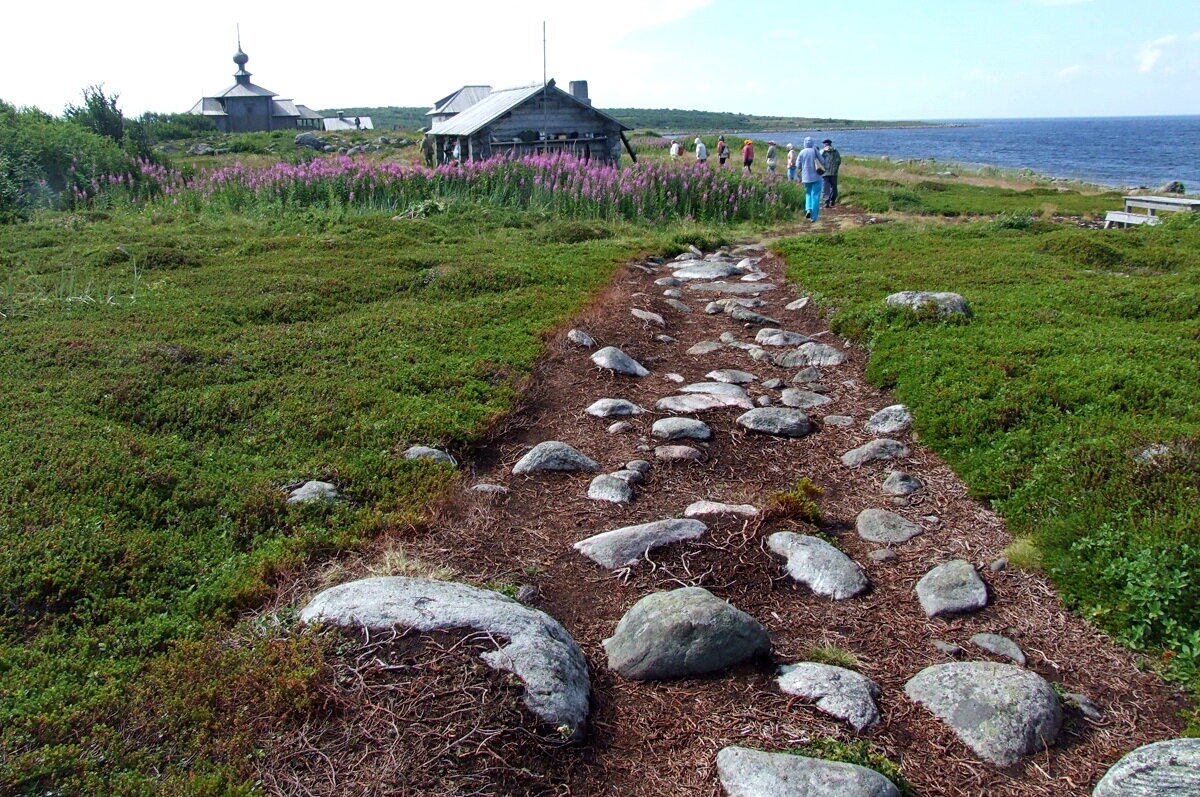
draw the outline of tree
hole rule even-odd
[[[84,105],[80,106],[68,105],[64,112],[64,117],[99,135],[121,142],[125,134],[123,113],[117,107],[118,94],[106,97],[102,84],[89,86],[83,90]]]

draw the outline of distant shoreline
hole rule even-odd
[[[979,124],[955,123],[906,123],[893,125],[869,124],[833,127],[814,126],[802,129],[790,126],[752,131],[743,131],[722,129],[716,130],[674,131],[659,133],[664,138],[670,139],[693,135],[711,136],[720,134],[744,137],[764,136],[787,132],[804,132],[804,129],[823,132],[859,131],[868,130],[894,130],[977,127]]]

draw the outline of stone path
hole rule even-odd
[[[864,354],[830,335],[815,308],[782,279],[782,263],[757,248],[648,259],[620,274],[607,294],[563,332],[543,362],[526,408],[487,448],[456,458],[463,469],[462,492],[423,537],[405,544],[430,561],[453,565],[470,583],[511,582],[568,632],[585,657],[593,679],[588,764],[561,771],[559,786],[570,794],[835,794],[827,784],[863,773],[803,774],[804,789],[769,791],[793,763],[743,750],[781,751],[813,737],[864,738],[897,762],[922,795],[1086,795],[1123,753],[1179,735],[1177,696],[1079,618],[1063,610],[1044,578],[1003,566],[1000,553],[1009,540],[995,514],[974,503],[944,463],[920,446],[909,411],[863,381]],[[802,478],[824,491],[814,500],[824,518],[814,526],[782,498]],[[894,793],[868,773],[861,794]],[[830,648],[854,668],[829,666]],[[1094,710],[1057,698],[1072,692]],[[939,294],[939,306],[960,306]]]

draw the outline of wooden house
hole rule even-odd
[[[305,130],[322,129],[322,116],[313,110],[290,99],[277,99],[277,93],[252,83],[245,66],[249,59],[238,44],[238,50],[233,59],[238,68],[234,75],[235,84],[216,96],[203,98],[192,107],[189,113],[202,115],[212,120],[222,133],[231,133],[298,129]]]
[[[495,91],[485,86],[467,86],[439,101],[427,114],[434,120],[426,135],[437,163],[450,162],[456,147],[462,160],[481,160],[501,155],[516,156],[544,153],[567,152],[586,159],[619,166],[622,145],[634,156],[623,134],[629,128],[613,117],[592,107],[586,81],[572,81],[569,92],[560,90],[551,79],[548,83]]]

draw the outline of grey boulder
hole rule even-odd
[[[631,357],[616,347],[609,346],[601,349],[591,355],[591,360],[598,366],[615,372],[619,374],[638,377],[644,377],[650,373],[647,369]]]
[[[651,434],[657,437],[668,440],[687,439],[708,440],[713,436],[710,427],[701,421],[690,418],[672,417],[656,420],[652,427]]]
[[[403,455],[405,459],[430,459],[453,466],[457,464],[453,457],[446,452],[430,447],[417,445],[411,447],[405,451]]]
[[[573,344],[581,347],[590,348],[596,345],[594,339],[585,332],[577,329],[572,329],[567,334],[567,340]]]
[[[587,497],[592,500],[603,501],[614,503],[627,503],[633,500],[634,494],[629,482],[612,475],[602,475],[594,477],[589,486]]]
[[[776,328],[761,328],[755,336],[755,342],[762,346],[797,346],[807,343],[812,342],[812,338],[805,335]]]
[[[780,399],[783,404],[789,407],[810,408],[832,403],[833,400],[826,396],[816,392],[794,388],[787,388],[782,391]]]
[[[900,471],[889,471],[882,485],[882,489],[885,494],[896,496],[906,496],[923,489],[924,485],[918,478]]]
[[[637,565],[648,551],[661,546],[700,537],[707,531],[707,526],[699,520],[674,518],[621,528],[595,535],[575,543],[573,547],[582,554],[604,567],[615,569]]]
[[[924,575],[918,582],[915,588],[920,604],[928,617],[933,617],[972,612],[983,608],[987,603],[987,588],[972,565],[964,560],[953,560],[937,566]]]
[[[900,797],[900,793],[894,784],[879,772],[858,765],[784,753],[773,753],[732,746],[721,749],[717,756],[718,776],[728,797]]]
[[[513,467],[513,474],[519,474],[541,471],[577,471],[594,472],[599,469],[599,464],[566,443],[558,441],[545,441],[534,447]]]
[[[923,705],[949,725],[959,739],[983,759],[998,766],[1008,766],[1054,742],[1062,725],[1062,712],[1059,698],[1050,685],[1040,675],[1013,665],[990,662],[954,662],[927,667],[907,682],[904,690],[910,699]]]
[[[865,430],[873,434],[882,435],[892,434],[905,430],[911,426],[913,418],[907,406],[902,404],[896,404],[885,408],[872,415],[865,424]]]
[[[621,619],[612,637],[602,643],[608,655],[608,666],[625,677],[637,680],[654,680],[700,675],[724,670],[742,661],[770,653],[770,640],[766,629],[753,618],[700,587],[686,587],[670,591],[654,593],[639,600]]]
[[[844,464],[850,467],[858,467],[874,460],[887,460],[908,457],[911,453],[907,446],[900,442],[889,438],[880,438],[869,442],[842,455],[841,459]]]
[[[616,416],[626,416],[645,413],[643,408],[627,400],[619,399],[604,398],[596,401],[586,409],[587,413],[596,417],[606,418]]]
[[[796,581],[806,585],[816,594],[838,600],[853,598],[866,590],[869,585],[868,579],[861,567],[833,545],[817,537],[786,532],[777,532],[768,537],[768,546],[771,551],[786,558],[788,574]]]
[[[972,315],[966,299],[957,293],[944,292],[904,291],[887,296],[884,301],[891,306],[908,307],[914,310],[918,310],[924,307],[933,307],[939,315]]]
[[[1192,797],[1200,794],[1200,738],[1181,738],[1158,742],[1139,747],[1122,758],[1104,775],[1092,793],[1093,797]]]
[[[781,367],[830,366],[840,365],[846,362],[848,358],[843,352],[829,345],[815,342],[805,343],[795,350],[775,355],[771,358],[773,363]]]
[[[815,701],[817,708],[824,712],[849,723],[855,730],[860,732],[880,722],[880,713],[874,700],[880,696],[880,690],[874,682],[859,673],[844,668],[813,662],[804,662],[781,667],[777,683],[782,692]]]
[[[1018,645],[1012,640],[1002,635],[987,633],[974,634],[970,639],[972,643],[989,652],[1009,659],[1015,663],[1024,666],[1026,662],[1026,656]]]
[[[744,371],[733,369],[721,369],[706,373],[705,378],[718,382],[738,385],[750,383],[756,381],[756,376]]]
[[[552,617],[493,591],[453,582],[401,577],[383,577],[365,579],[336,586],[319,593],[300,613],[300,621],[388,632],[399,626],[424,631],[471,628],[508,641],[500,648],[481,655],[491,668],[512,672],[525,684],[523,703],[536,716],[576,737],[585,729],[591,681],[583,653],[568,632]]]
[[[856,531],[862,539],[872,542],[888,544],[902,543],[922,533],[921,526],[895,513],[881,509],[868,509],[861,512],[856,519]]]
[[[761,407],[747,412],[737,418],[737,424],[751,431],[776,436],[795,438],[801,437],[811,432],[811,425],[806,414],[799,409],[767,407]]]
[[[308,503],[336,500],[339,496],[339,491],[335,485],[327,482],[312,480],[291,491],[286,500],[287,504]]]
[[[731,263],[725,262],[706,262],[701,264],[689,265],[672,272],[672,276],[680,280],[716,280],[724,277],[740,275],[744,273],[742,269]]]

